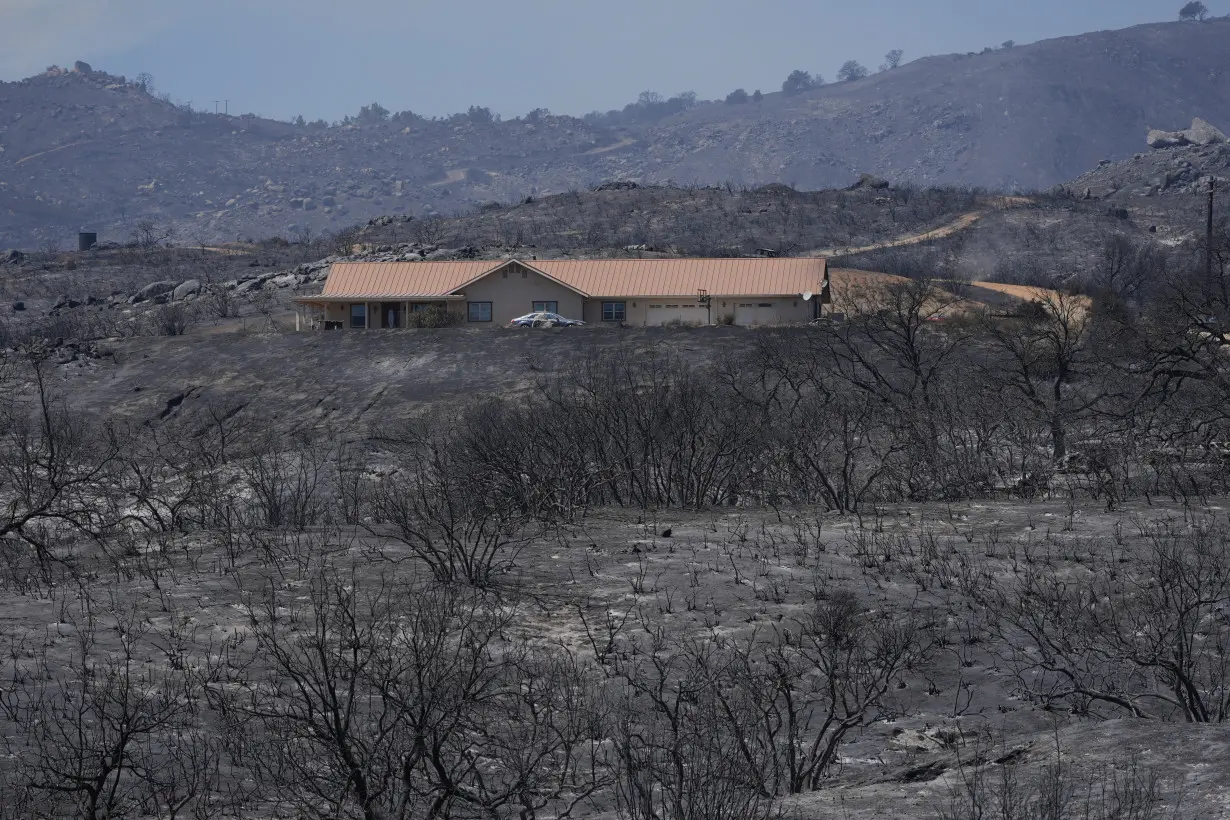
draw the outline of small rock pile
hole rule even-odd
[[[618,180],[607,182],[598,186],[593,190],[600,191],[617,191],[636,190],[641,187],[637,182],[629,180]]]
[[[858,181],[846,189],[851,191],[864,189],[877,190],[885,190],[891,187],[889,181],[868,173],[861,173]]]
[[[366,223],[365,228],[387,227],[392,225],[396,222],[408,223],[413,221],[413,216],[400,216],[384,215],[371,219]]]
[[[446,248],[413,243],[409,244],[373,246],[363,253],[351,256],[331,256],[286,270],[277,270],[242,276],[213,285],[207,285],[198,279],[153,281],[131,294],[115,292],[107,299],[91,297],[83,304],[90,306],[104,304],[110,308],[120,308],[129,305],[151,306],[172,303],[190,303],[213,293],[228,292],[233,295],[253,297],[259,292],[280,289],[299,289],[323,283],[333,263],[340,261],[394,262],[490,258],[501,258],[497,253],[472,247]],[[79,307],[82,303],[61,295],[51,308],[51,315]],[[25,310],[24,303],[13,303],[12,311]]]
[[[499,254],[472,246],[452,248],[416,242],[395,244],[373,244],[365,246],[363,252],[348,258],[352,261],[379,262],[437,261],[471,260],[486,258],[499,258]],[[335,257],[326,262],[338,261]]]
[[[0,357],[15,355],[49,361],[58,365],[64,365],[80,361],[90,361],[105,358],[112,355],[113,351],[97,342],[45,338],[31,341],[6,350],[0,350]]]
[[[222,283],[222,287],[238,295],[251,294],[267,288],[273,289],[295,288],[312,283],[320,282],[327,278],[329,268],[332,263],[344,259],[338,256],[331,256],[324,259],[300,265],[289,271],[272,271],[250,276],[242,277]]]
[[[162,280],[148,284],[129,298],[129,304],[137,304],[148,301],[164,302],[169,300],[168,294],[172,294],[181,283],[171,280]]]
[[[379,246],[363,256],[361,261],[383,262],[388,261],[444,261],[490,259],[500,258],[500,254],[492,250],[486,250],[473,246],[466,246],[458,248],[443,248],[432,246],[416,245],[385,245]]]

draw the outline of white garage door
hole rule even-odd
[[[741,326],[764,325],[778,323],[777,309],[773,303],[740,303],[736,305],[735,318],[735,324]]]
[[[708,313],[706,309],[696,304],[682,303],[668,303],[664,302],[648,304],[646,323],[650,326],[657,326],[677,322],[689,325],[698,324],[706,324],[708,320]]]

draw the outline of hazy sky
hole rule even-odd
[[[719,98],[734,88],[776,90],[791,69],[802,68],[832,79],[841,63],[852,57],[875,69],[888,49],[904,48],[907,60],[926,55],[975,50],[1011,39],[1021,43],[1093,30],[1175,19],[1182,0],[675,0],[432,0],[0,0],[0,80],[15,80],[79,59],[114,74],[152,73],[158,90],[202,109],[229,98],[231,113],[251,112],[284,119],[297,115],[335,120],[374,100],[391,109],[443,116],[478,103],[510,117],[540,106],[571,115],[623,106],[646,88],[670,94],[693,89],[703,98]],[[1215,15],[1230,13],[1230,0],[1204,0]]]

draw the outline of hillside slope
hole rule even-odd
[[[809,189],[849,184],[859,171],[872,171],[895,182],[1038,189],[1071,179],[1104,159],[1121,159],[1143,149],[1146,128],[1183,128],[1197,115],[1224,127],[1230,123],[1229,19],[1196,24],[1158,24],[1058,39],[989,53],[925,58],[857,82],[827,86],[795,96],[768,94],[760,104],[708,103],[656,122],[619,127],[557,115],[489,123],[470,116],[327,128],[190,112],[160,101],[109,75],[52,73],[0,86],[0,245],[31,246],[86,226],[123,241],[142,217],[173,224],[181,241],[192,242],[338,228],[387,213],[421,216],[452,212],[486,201],[507,201],[619,179],[759,185],[778,181]]]
[[[956,183],[999,188],[1041,189],[1072,178],[1105,159],[1120,159],[1144,149],[1147,128],[1184,129],[1195,115],[1223,124],[1230,120],[1230,59],[1230,19],[1200,25],[1159,24],[1065,38],[983,54],[925,58],[859,82],[830,86],[796,97],[777,96],[763,113],[737,105],[697,109],[655,130],[656,146],[689,145],[691,153],[659,147],[652,150],[680,179],[700,174],[704,167],[736,167],[742,154],[754,180],[770,175],[808,187],[843,184],[858,170],[870,170],[891,180],[930,184]]]

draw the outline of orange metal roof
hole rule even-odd
[[[655,297],[692,295],[703,289],[713,295],[750,296],[795,295],[809,291],[819,293],[827,275],[826,259],[818,258],[739,258],[735,259],[601,260],[512,260],[548,276],[592,298],[627,296]],[[510,260],[480,261],[367,263],[359,262],[333,263],[323,291],[318,299],[392,299],[440,298],[458,291],[470,283],[505,266]]]
[[[807,291],[819,293],[826,275],[825,260],[806,258],[728,258],[724,259],[614,260],[567,260],[533,261],[526,264],[568,284],[592,297],[641,296],[647,297],[692,295],[703,289],[714,295],[797,295]]]
[[[445,296],[463,284],[506,263],[501,260],[480,261],[371,263],[367,262],[339,262],[332,265],[320,298],[341,299],[407,299]]]

